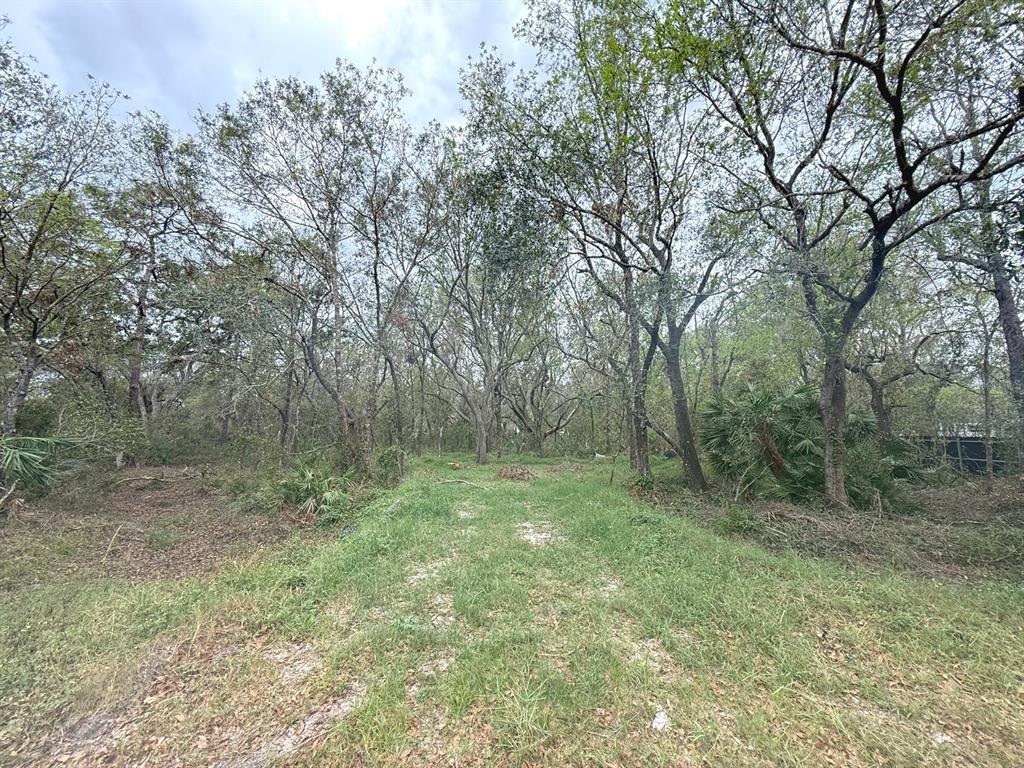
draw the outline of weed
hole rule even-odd
[[[715,530],[725,535],[736,534],[753,534],[764,530],[764,522],[752,509],[730,503],[725,506],[725,514],[715,519],[714,526]]]
[[[154,549],[169,549],[178,545],[183,540],[183,535],[178,531],[166,528],[158,528],[150,531],[147,535],[147,542],[148,546]]]
[[[323,525],[330,525],[347,519],[353,508],[352,501],[348,493],[353,481],[353,474],[351,470],[343,476],[336,476],[328,465],[317,463],[298,465],[277,484],[277,491],[282,502],[297,507],[301,515]]]
[[[629,487],[632,493],[637,496],[642,497],[653,492],[655,485],[653,474],[638,474],[630,478],[629,483]]]

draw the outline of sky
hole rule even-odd
[[[483,43],[496,46],[518,64],[532,64],[530,48],[513,37],[512,27],[523,14],[521,0],[181,0],[0,0],[0,15],[11,20],[4,33],[21,53],[35,57],[37,67],[67,91],[84,88],[88,75],[110,83],[131,97],[130,109],[155,109],[175,128],[188,131],[199,108],[209,110],[240,95],[260,76],[272,77],[296,75],[311,82],[339,57],[364,67],[372,62],[400,69],[412,93],[405,105],[409,120],[421,127],[434,117],[448,124],[459,121],[458,72]]]

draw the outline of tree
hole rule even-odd
[[[550,240],[545,236],[546,224],[531,200],[511,194],[500,171],[485,167],[472,168],[449,141],[448,150],[437,167],[437,181],[447,205],[441,223],[437,253],[424,264],[425,276],[408,311],[415,319],[419,332],[409,338],[442,365],[459,397],[463,418],[472,426],[477,463],[487,463],[490,448],[488,436],[501,396],[501,386],[509,371],[533,358],[538,346],[539,319],[552,282],[544,277],[550,261]]]
[[[367,165],[374,168],[387,151],[367,140],[375,135],[379,104],[390,114],[390,105],[402,95],[402,85],[395,72],[373,69],[362,72],[339,61],[335,69],[322,75],[319,87],[305,84],[294,78],[259,81],[234,109],[226,105],[200,121],[216,191],[233,213],[222,221],[222,228],[243,242],[259,248],[283,237],[287,244],[286,256],[299,260],[315,279],[288,286],[268,276],[271,283],[286,291],[311,290],[300,297],[309,311],[310,326],[299,333],[304,359],[336,408],[338,429],[349,450],[354,452],[359,410],[352,398],[355,383],[346,364],[352,323],[345,280],[355,269],[352,244],[367,201],[372,209],[382,204],[375,189],[360,197],[357,182]],[[328,340],[331,349],[325,359],[317,345]]]
[[[76,354],[94,330],[103,329],[113,279],[128,263],[127,245],[110,238],[104,228],[93,190],[104,183],[115,148],[111,111],[121,95],[106,84],[93,84],[87,91],[67,97],[35,73],[6,42],[0,49],[0,297],[0,314],[4,343],[3,359],[15,362],[13,371],[4,364],[0,410],[0,436],[8,437],[16,432],[18,415],[37,373],[49,364],[57,364]]]
[[[503,64],[485,55],[464,85],[478,129],[494,139],[494,147],[522,187],[546,202],[574,245],[571,257],[621,311],[626,330],[631,464],[640,475],[650,475],[648,429],[654,428],[680,455],[692,489],[701,490],[706,484],[695,443],[680,356],[681,337],[700,305],[717,290],[716,271],[728,252],[688,253],[682,242],[699,228],[695,189],[700,175],[697,153],[707,110],[690,99],[691,91],[681,81],[656,68],[643,54],[650,45],[650,32],[639,21],[636,4],[579,2],[568,5],[535,2],[526,34],[541,49],[550,78],[541,84],[524,75],[509,86]],[[674,436],[650,422],[646,400],[648,375],[656,353],[661,352],[672,391]]]
[[[758,0],[747,3],[724,2],[692,17],[680,3],[672,8],[661,35],[677,66],[685,69],[759,165],[736,174],[738,184],[791,255],[793,271],[801,277],[808,315],[822,338],[821,412],[825,431],[825,488],[830,502],[845,503],[844,453],[847,391],[845,354],[860,317],[879,290],[891,255],[924,231],[970,207],[966,194],[974,185],[1009,172],[1024,162],[1024,155],[1013,149],[1024,114],[1024,104],[1002,51],[1021,49],[1021,30],[1004,4],[955,0],[893,4],[860,0],[812,0],[798,3]],[[766,181],[773,195],[757,194],[756,176]],[[969,66],[958,66],[960,50],[973,50]]]

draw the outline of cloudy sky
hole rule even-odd
[[[431,118],[456,122],[460,103],[457,88],[458,71],[483,42],[495,45],[519,63],[531,63],[530,51],[512,36],[512,27],[524,12],[520,0],[108,0],[0,0],[0,13],[11,20],[6,32],[20,51],[36,58],[38,68],[66,89],[80,89],[89,75],[110,82],[131,96],[131,108],[154,108],[178,129],[188,129],[196,110],[234,99],[260,76],[298,75],[310,81],[340,57],[362,66],[374,60],[400,70],[413,93],[406,105],[410,120],[421,125]]]

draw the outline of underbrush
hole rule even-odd
[[[405,454],[401,449],[387,448],[375,455],[366,468],[351,467],[339,469],[323,458],[300,458],[287,467],[269,468],[257,477],[246,467],[222,471],[217,483],[220,492],[231,508],[244,512],[273,511],[284,515],[293,521],[325,527],[350,522],[385,488],[396,486],[405,472]]]
[[[778,552],[791,551],[873,569],[890,569],[941,578],[977,581],[994,578],[1020,582],[1024,573],[1024,487],[1018,478],[997,478],[990,492],[983,482],[960,478],[958,484],[904,486],[899,491],[907,497],[902,507],[852,508],[826,507],[822,502],[735,496],[732,492],[700,496],[690,493],[683,484],[675,461],[655,461],[655,488],[644,497],[719,534],[749,539]]]
[[[734,485],[736,496],[803,502],[820,499],[824,488],[824,436],[818,400],[812,388],[806,386],[788,390],[760,389],[750,386],[733,396],[719,395],[703,408],[701,440],[711,468],[717,477]],[[853,411],[849,416],[845,439],[846,488],[851,504],[859,510],[893,511],[913,509],[913,500],[907,492],[910,485],[924,480],[924,471],[916,462],[916,453],[907,445],[895,440],[878,440],[871,416]]]

